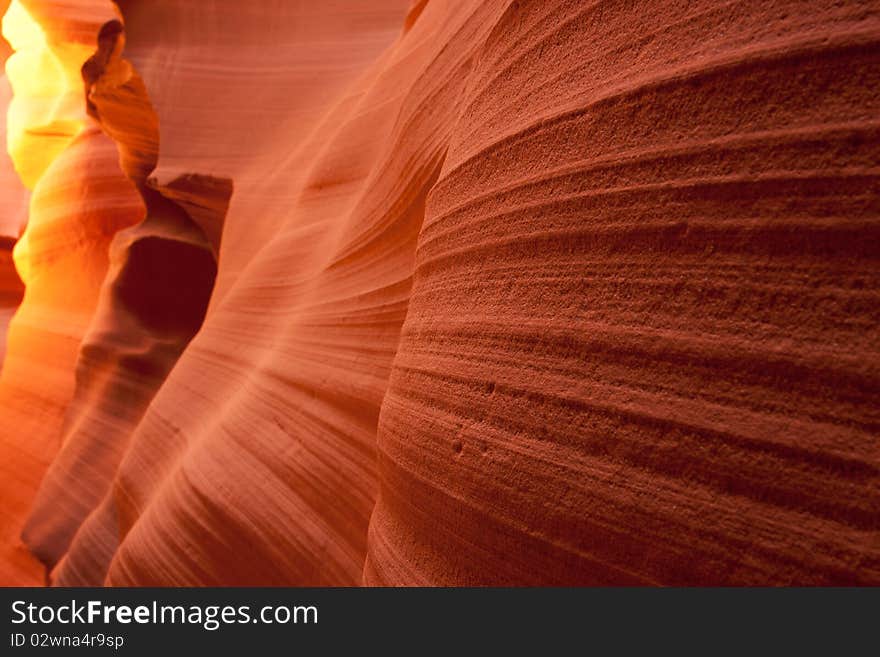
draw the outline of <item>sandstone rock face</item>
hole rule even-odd
[[[877,583],[880,576],[878,461],[878,189],[880,81],[877,4],[754,2],[726,4],[664,1],[621,7],[570,2],[522,2],[510,6],[483,47],[440,177],[430,194],[419,240],[412,294],[378,428],[380,499],[372,520],[366,579],[371,584],[468,584],[505,583],[654,584]]]
[[[880,571],[880,4],[872,0],[594,3],[571,0],[404,0],[208,3],[191,0],[14,0],[4,32],[11,44],[10,159],[0,169],[0,327],[13,310],[0,386],[0,582],[72,585],[318,585],[879,584]],[[26,66],[47,66],[59,76],[37,91],[21,82]]]
[[[16,265],[26,285],[24,299],[9,327],[6,354],[0,379],[0,442],[4,515],[12,510],[7,500],[21,500],[15,515],[27,512],[44,470],[57,451],[66,409],[74,393],[77,355],[95,309],[99,290],[107,271],[109,243],[116,230],[139,221],[143,209],[138,195],[119,170],[116,146],[109,138],[94,127],[88,128],[54,161],[33,191],[27,229],[15,248]],[[9,531],[20,531],[16,518],[10,517],[3,522]]]

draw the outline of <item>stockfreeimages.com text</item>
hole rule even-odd
[[[318,611],[316,606],[265,606],[254,612],[249,605],[232,606],[210,605],[206,606],[192,605],[162,605],[155,601],[147,605],[105,605],[102,601],[92,600],[82,603],[72,599],[69,604],[54,605],[37,605],[23,601],[12,602],[13,624],[92,624],[96,623],[113,624],[184,624],[201,625],[206,630],[213,631],[225,624],[261,623],[268,624],[318,624]]]

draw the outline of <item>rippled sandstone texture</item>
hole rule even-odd
[[[83,67],[79,134],[53,160],[34,187],[25,241],[32,264],[24,272],[27,294],[12,324],[0,387],[1,577],[10,584],[42,580],[68,585],[229,584],[880,584],[880,170],[880,2],[642,2],[381,0],[327,3],[21,0],[50,36],[49,45]]]

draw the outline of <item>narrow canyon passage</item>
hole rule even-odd
[[[401,0],[218,3],[193,0],[13,0],[5,10],[8,160],[0,163],[0,335],[6,343],[0,382],[0,582],[100,586],[179,585],[840,585],[880,583],[880,5],[876,0],[761,1]]]
[[[167,199],[146,180],[156,164],[158,141],[155,114],[139,76],[121,56],[125,39],[112,2],[97,7],[84,42],[66,30],[54,7],[12,1],[4,19],[4,34],[15,51],[7,64],[14,93],[10,103],[9,144],[10,158],[23,184],[33,189],[26,227],[14,248],[15,266],[27,287],[9,330],[9,347],[0,384],[6,483],[23,503],[4,510],[4,548],[9,554],[11,581],[33,584],[40,569],[24,553],[32,553],[49,569],[64,555],[80,524],[110,492],[113,474],[125,449],[128,436],[179,355],[202,323],[216,274],[216,258],[223,218],[232,190],[231,182],[189,176],[176,192],[182,203]],[[214,242],[183,208],[192,204]],[[11,312],[15,308],[15,289],[10,283],[5,299]],[[27,416],[30,424],[11,421]],[[44,16],[43,26],[33,16]]]

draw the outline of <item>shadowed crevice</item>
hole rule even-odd
[[[116,143],[123,172],[135,185],[145,205],[145,218],[139,223],[116,234],[110,247],[110,264],[91,325],[81,344],[77,361],[75,394],[65,417],[61,448],[43,480],[22,533],[23,541],[50,570],[61,561],[85,519],[110,495],[116,471],[126,451],[129,438],[161,385],[203,323],[214,285],[222,226],[233,190],[233,181],[199,174],[183,175],[163,187],[149,178],[159,159],[159,122],[140,77],[122,56],[126,36],[121,21],[106,22],[98,36],[98,49],[82,68],[88,112]],[[87,467],[89,477],[80,475]]]

